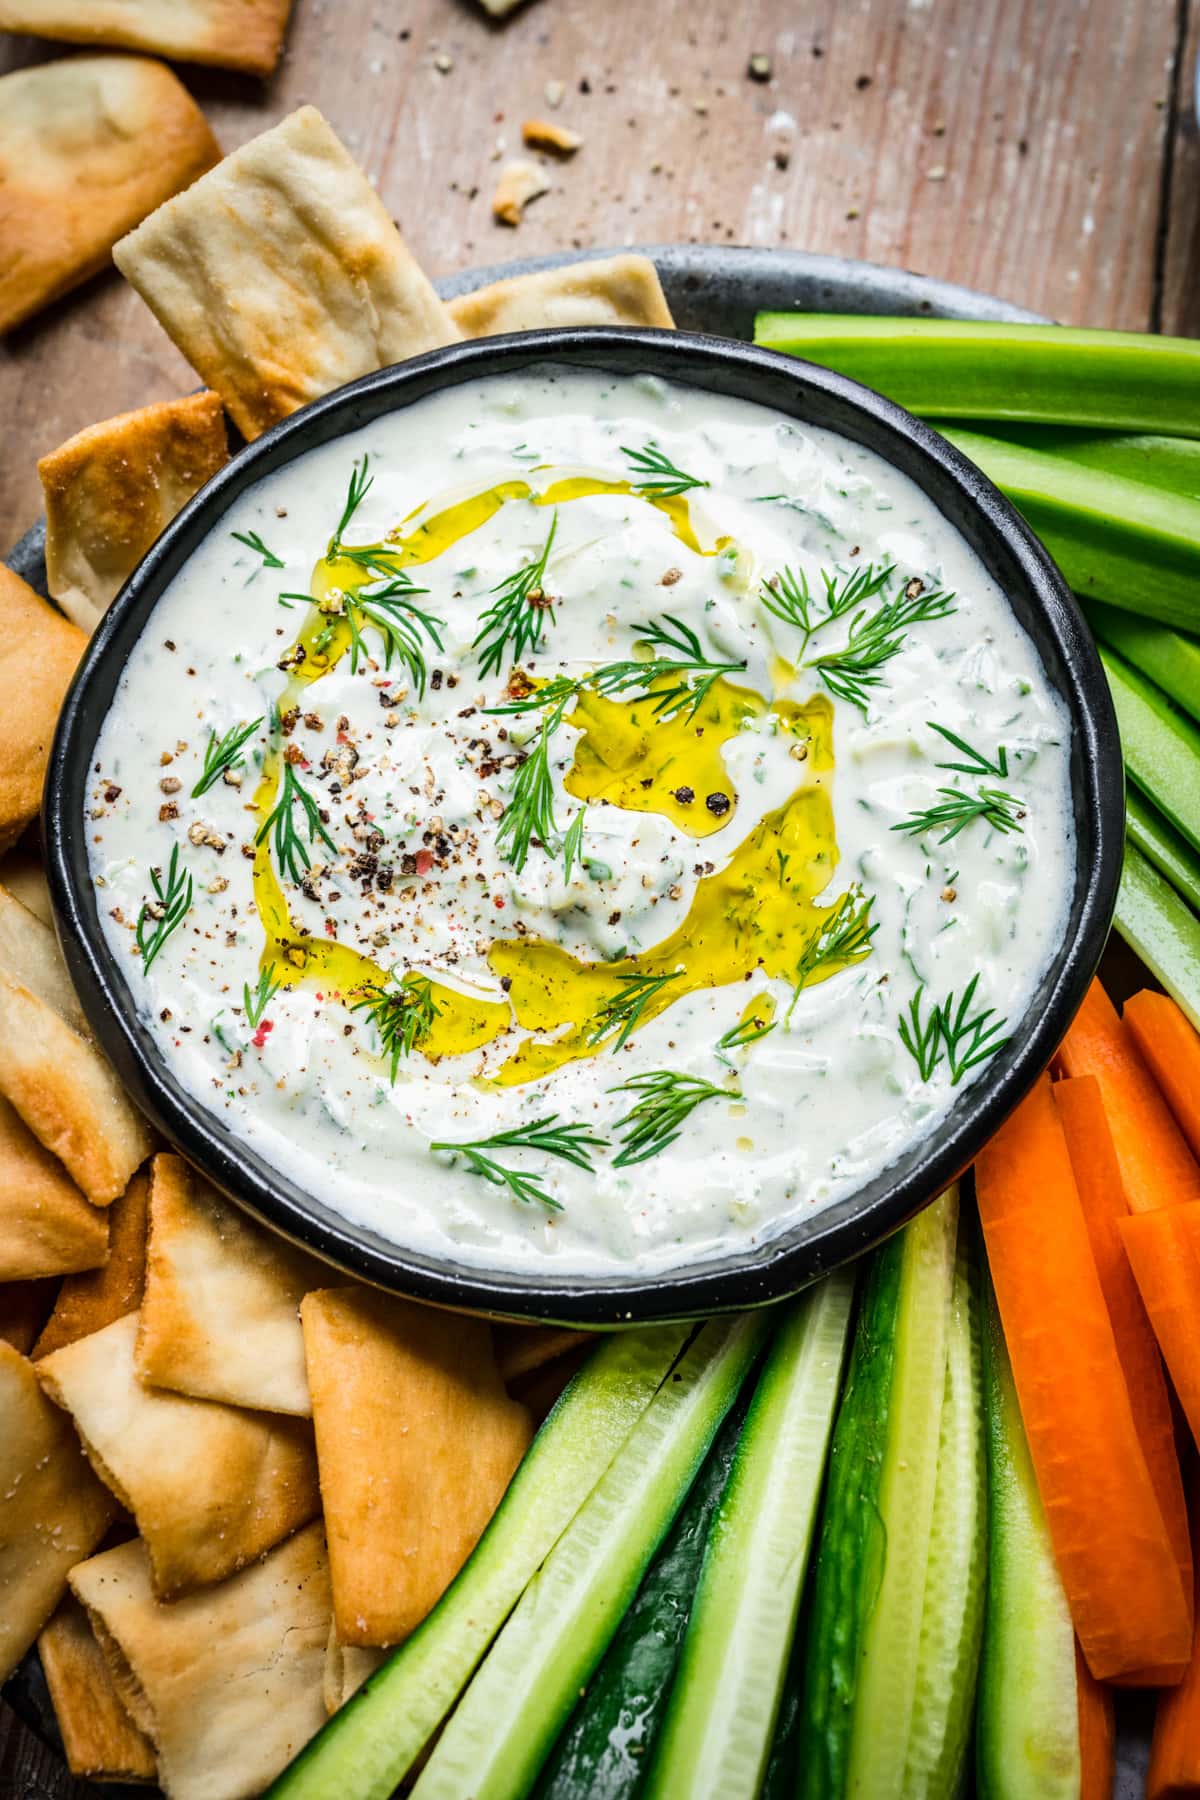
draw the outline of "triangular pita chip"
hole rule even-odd
[[[302,1295],[328,1280],[329,1269],[248,1220],[191,1171],[181,1157],[161,1153],[152,1164],[149,1252],[136,1360],[140,1378],[160,1387],[238,1405],[303,1416],[311,1416],[298,1307]]]
[[[487,1323],[430,1309],[363,1287],[311,1292],[301,1305],[339,1639],[345,1644],[376,1645],[400,1642],[420,1623],[469,1555],[507,1486],[532,1436],[528,1414],[507,1396],[498,1374]]]
[[[165,1600],[222,1579],[312,1518],[320,1507],[310,1426],[298,1421],[192,1399],[144,1386],[136,1376],[133,1357],[139,1318],[134,1313],[42,1359],[34,1366],[49,1395],[71,1414],[93,1467],[133,1515],[150,1556],[156,1593]]]
[[[328,1714],[336,1712],[387,1659],[389,1652],[382,1648],[343,1645],[337,1637],[335,1624],[331,1621],[326,1651],[323,1681],[323,1701]]]
[[[109,1224],[109,1258],[102,1268],[66,1278],[61,1285],[53,1309],[31,1353],[35,1360],[96,1331],[139,1308],[143,1292],[148,1221],[149,1175],[141,1169],[132,1178],[124,1194],[107,1209]]]
[[[0,1685],[6,1681],[59,1603],[70,1567],[92,1553],[117,1510],[111,1495],[89,1469],[69,1420],[43,1395],[32,1365],[5,1342],[0,1342]]]
[[[89,1036],[88,1030],[53,929],[45,924],[9,890],[0,883],[0,968],[14,981],[29,989],[80,1035]]]
[[[111,1781],[153,1782],[156,1778],[154,1747],[134,1723],[118,1695],[107,1665],[83,1607],[68,1593],[38,1639],[38,1653],[52,1701],[69,1768],[73,1775]]]
[[[175,60],[208,64],[266,76],[277,64],[292,0],[0,0],[0,27],[83,44],[112,45],[158,54]]]
[[[108,1258],[110,1225],[105,1211],[89,1205],[60,1164],[35,1139],[6,1100],[0,1097],[0,1282],[14,1281],[96,1268]]]
[[[328,1571],[323,1530],[315,1523],[233,1578],[168,1606],[155,1601],[144,1546],[136,1540],[96,1556],[72,1572],[71,1587],[87,1608],[124,1703],[157,1748],[161,1781],[170,1800],[245,1800],[260,1793],[326,1721],[322,1685],[330,1611]]]
[[[671,329],[674,323],[653,262],[643,256],[626,254],[604,259],[572,263],[499,281],[448,302],[450,314],[465,337],[473,338],[552,327],[609,326],[651,326]]]
[[[589,1334],[567,1328],[501,1324],[494,1327],[496,1360],[502,1380],[509,1386],[518,1379],[543,1366],[588,1340]]]
[[[20,578],[0,562],[0,853],[12,845],[39,812],[50,746],[63,698],[86,642],[85,635],[53,609]]]
[[[0,1284],[0,1338],[23,1355],[29,1354],[55,1302],[55,1297],[60,1285],[57,1277]]]
[[[45,925],[53,927],[53,915],[47,879],[40,858],[33,850],[18,845],[0,860],[0,883]]]

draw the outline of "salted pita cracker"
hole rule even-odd
[[[153,1146],[149,1128],[127,1097],[110,1066],[94,1044],[76,1032],[38,996],[10,977],[0,962],[0,1090],[44,1147],[61,1160],[71,1176],[92,1204],[106,1205],[120,1195]]]
[[[113,244],[169,197],[185,187],[219,159],[220,151],[202,113],[173,73],[160,63],[137,57],[99,55],[60,59],[0,76],[0,334],[8,330],[107,265]]]
[[[501,1324],[494,1328],[495,1354],[501,1379],[507,1385],[552,1361],[589,1340],[590,1334],[566,1328]]]
[[[55,1296],[60,1284],[57,1277],[0,1284],[0,1339],[23,1355],[29,1354],[55,1302]]]
[[[311,1431],[305,1423],[189,1398],[145,1386],[136,1375],[134,1356],[139,1316],[135,1313],[44,1357],[34,1365],[47,1393],[71,1415],[94,1469],[133,1515],[150,1556],[156,1595],[167,1600],[224,1578],[315,1516],[320,1506]]]
[[[38,856],[31,850],[19,846],[0,859],[0,882],[26,909],[30,911],[45,925],[53,927],[53,913],[45,871]]]
[[[358,1689],[387,1659],[389,1652],[381,1648],[343,1645],[337,1637],[335,1624],[331,1621],[327,1644],[323,1676],[323,1700],[326,1712],[331,1715],[349,1700]]]
[[[27,1129],[7,1101],[0,1097],[0,1283],[93,1269],[106,1262],[109,1246],[109,1223],[105,1212],[90,1205],[62,1168]]]
[[[107,45],[146,51],[173,59],[267,75],[278,61],[292,0],[0,0],[0,28],[83,44]]]
[[[50,593],[79,628],[91,631],[159,534],[197,490],[229,460],[222,404],[216,394],[206,392],[171,401],[153,404],[88,427],[39,460],[38,471],[45,495],[47,580]]]
[[[506,279],[454,299],[449,304],[449,312],[465,337],[472,338],[551,327],[607,326],[651,326],[671,329],[674,323],[652,260],[630,254],[571,264]]]
[[[32,1364],[5,1342],[0,1342],[0,1684],[7,1680],[56,1607],[64,1591],[69,1568],[91,1554],[117,1511],[112,1497],[88,1466],[70,1422],[43,1394]]]
[[[322,1685],[330,1610],[328,1564],[321,1525],[313,1524],[231,1579],[167,1606],[155,1600],[145,1548],[138,1539],[95,1556],[72,1571],[71,1588],[87,1608],[119,1693],[136,1722],[156,1745],[161,1783],[170,1800],[245,1800],[260,1793],[326,1721]]]
[[[67,1277],[60,1286],[54,1307],[31,1352],[34,1361],[99,1330],[139,1308],[143,1292],[148,1222],[149,1178],[141,1169],[132,1178],[124,1194],[105,1211],[109,1222],[109,1254],[104,1266],[93,1271]]]
[[[37,1640],[39,1657],[46,1680],[70,1771],[74,1776],[109,1781],[153,1782],[157,1769],[153,1746],[134,1723],[119,1696],[84,1608],[68,1593]]]
[[[50,746],[63,698],[86,642],[85,635],[53,609],[23,581],[0,562],[0,853],[10,847],[39,812]]]
[[[48,1005],[75,1031],[86,1036],[87,1027],[53,929],[44,923],[0,881],[0,968],[14,981],[20,983]]]
[[[457,339],[459,332],[408,249],[371,184],[317,109],[307,105],[232,154],[186,193],[171,201],[115,247],[113,258],[208,385],[219,393],[245,437],[253,438],[297,408],[353,378]]]
[[[198,1177],[179,1156],[159,1154],[152,1164],[149,1253],[136,1356],[137,1371],[144,1381],[190,1395],[299,1416],[311,1416],[298,1307],[303,1295],[328,1280],[329,1268],[254,1225]]]
[[[481,1321],[438,1312],[363,1287],[313,1291],[300,1303],[333,1584],[336,1631],[342,1644],[385,1645],[401,1641],[419,1624],[465,1561],[507,1487],[532,1435],[528,1414],[507,1396],[496,1369],[489,1326]]]

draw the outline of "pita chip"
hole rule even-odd
[[[117,1511],[111,1495],[89,1469],[69,1420],[44,1397],[32,1365],[8,1344],[0,1341],[0,1685],[6,1680],[38,1635],[64,1593],[69,1568],[91,1554]]]
[[[551,327],[607,326],[651,326],[671,329],[674,324],[653,262],[642,256],[630,254],[570,264],[503,280],[450,301],[448,310],[465,337],[472,338]]]
[[[148,406],[88,427],[39,461],[38,470],[46,501],[46,562],[49,591],[79,628],[90,632],[157,537],[195,492],[229,459],[223,411],[218,395],[206,392]]]
[[[190,1395],[275,1412],[311,1417],[298,1306],[303,1295],[328,1279],[328,1268],[251,1223],[234,1206],[223,1200],[176,1155],[159,1154],[152,1164],[149,1251],[136,1357],[137,1370],[143,1381]]]
[[[30,33],[74,43],[112,46],[147,51],[175,60],[212,65],[262,75],[270,74],[278,60],[292,0],[0,0],[0,28]]]
[[[60,1285],[57,1278],[38,1279],[0,1284],[0,1339],[23,1355],[29,1353],[55,1302],[55,1295]]]
[[[60,59],[0,76],[0,334],[10,329],[107,265],[113,244],[164,201],[217,162],[221,153],[202,113],[173,73],[161,63],[129,56],[103,55]]]
[[[105,1211],[109,1226],[109,1247],[107,1263],[95,1270],[67,1277],[61,1284],[54,1307],[31,1352],[34,1360],[99,1330],[140,1307],[144,1283],[148,1213],[149,1177],[141,1170],[134,1174],[124,1194]]]
[[[14,981],[24,986],[49,1006],[80,1035],[88,1036],[87,1027],[53,929],[22,904],[12,892],[0,883],[0,968]]]
[[[209,387],[217,391],[243,434],[250,440],[297,408],[354,378],[454,340],[460,335],[367,178],[320,113],[308,105],[236,151],[193,187],[164,206],[115,247],[114,259]]]
[[[39,857],[31,850],[19,846],[0,860],[0,882],[21,904],[44,924],[53,928],[53,915],[47,880]]]
[[[50,746],[62,702],[86,641],[84,634],[52,608],[21,579],[0,562],[0,853],[12,845],[39,812]]]
[[[157,1775],[153,1746],[133,1722],[120,1699],[97,1640],[82,1606],[68,1593],[38,1639],[38,1653],[52,1701],[69,1768],[73,1775],[108,1781],[153,1782]]]
[[[344,1645],[384,1645],[399,1642],[419,1624],[465,1561],[507,1487],[532,1435],[529,1417],[503,1390],[486,1322],[427,1309],[364,1287],[313,1291],[300,1303],[329,1548],[337,1635]]]
[[[323,1679],[323,1698],[326,1712],[331,1715],[349,1700],[358,1689],[385,1661],[389,1653],[383,1648],[342,1645],[338,1639],[332,1621],[327,1643]]]
[[[308,1521],[320,1510],[311,1431],[304,1423],[171,1394],[142,1385],[133,1364],[139,1316],[135,1313],[40,1359],[35,1366],[46,1392],[71,1415],[95,1470],[133,1515],[151,1561],[155,1594],[167,1600],[222,1579]]]
[[[109,1225],[105,1211],[90,1206],[59,1164],[28,1131],[6,1100],[0,1097],[0,1283],[93,1269],[104,1262],[108,1254]]]
[[[496,1360],[501,1378],[507,1386],[589,1340],[590,1334],[567,1328],[501,1324],[494,1327]]]
[[[231,1579],[167,1606],[155,1600],[145,1547],[136,1539],[92,1558],[72,1571],[71,1587],[87,1609],[122,1701],[157,1749],[159,1776],[169,1800],[247,1800],[263,1791],[325,1722],[322,1685],[330,1607],[328,1565],[321,1525],[313,1524]]]

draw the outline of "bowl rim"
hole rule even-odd
[[[961,1173],[1049,1063],[1095,972],[1115,907],[1124,839],[1124,774],[1115,715],[1098,653],[1067,583],[1030,529],[982,472],[929,426],[870,389],[829,370],[736,340],[630,326],[546,330],[460,342],[369,374],[309,404],[236,453],[169,524],[115,599],[86,648],[60,715],[47,770],[44,811],[47,870],[59,938],[88,1022],[125,1085],[159,1132],[222,1191],[263,1223],[352,1276],[419,1300],[498,1317],[600,1327],[686,1319],[781,1299],[888,1236]],[[708,391],[738,395],[864,443],[911,476],[982,558],[1030,634],[1049,682],[1066,701],[1072,724],[1072,786],[1077,832],[1073,895],[1064,939],[1004,1060],[989,1064],[929,1135],[851,1195],[767,1239],[717,1258],[629,1276],[490,1269],[412,1250],[341,1216],[273,1168],[180,1085],[139,1016],[133,993],[107,949],[88,867],[85,812],[92,753],[124,667],[165,587],[247,487],[299,455],[448,386],[557,363],[618,375],[651,374]]]

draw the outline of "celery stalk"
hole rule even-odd
[[[1006,419],[1198,436],[1200,417],[1200,342],[1153,335],[1062,327],[886,317],[762,313],[756,319],[755,342],[834,369],[879,390],[911,411],[943,417]]]
[[[1115,928],[1185,1012],[1193,1025],[1200,1031],[1200,921],[1169,884],[1132,845],[1127,845],[1115,916]]]
[[[1100,471],[1138,481],[1187,498],[1200,500],[1200,440],[1154,433],[1116,432],[1056,425],[1012,423],[995,420],[968,421],[965,427],[1027,449],[1062,458]],[[937,418],[929,421],[940,429]]]
[[[1156,688],[1105,647],[1100,652],[1115,706],[1127,776],[1146,792],[1169,822],[1176,827],[1196,850],[1200,846],[1200,730]]]
[[[1152,620],[1145,620],[1099,601],[1089,600],[1084,603],[1088,620],[1096,636],[1152,681],[1195,718],[1200,721],[1200,641],[1183,635]]]
[[[1127,838],[1142,855],[1148,859],[1194,909],[1200,912],[1200,857],[1137,789],[1130,787],[1126,797]]]

